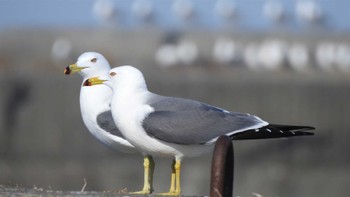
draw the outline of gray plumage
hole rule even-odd
[[[99,126],[99,127],[108,132],[116,136],[124,138],[123,137],[121,133],[117,127],[113,119],[112,114],[110,110],[103,112],[98,115],[96,119]]]
[[[166,142],[180,144],[205,144],[215,139],[221,135],[231,135],[236,132],[263,127],[268,124],[255,116],[247,114],[244,114],[226,111],[194,100],[170,97],[166,97],[157,95],[152,95],[149,99],[148,103],[155,111],[149,114],[143,121],[143,126],[148,135],[149,135]]]

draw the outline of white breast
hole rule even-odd
[[[135,152],[134,147],[128,142],[124,139],[114,135],[100,128],[97,122],[97,116],[102,112],[110,110],[110,100],[112,95],[112,91],[108,87],[101,85],[97,86],[87,87],[81,87],[80,98],[80,105],[82,117],[83,120],[90,133],[97,139],[104,144],[116,150],[124,152]]]

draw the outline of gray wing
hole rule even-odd
[[[155,96],[149,104],[156,110],[149,114],[143,121],[143,126],[148,135],[167,142],[181,144],[204,144],[222,135],[230,135],[245,130],[259,128],[268,124],[255,116],[245,114],[230,112],[193,100],[169,97],[165,97]]]
[[[114,122],[112,115],[110,110],[108,111],[106,111],[99,114],[96,119],[99,126],[99,127],[108,132],[119,137],[123,137],[119,130]]]

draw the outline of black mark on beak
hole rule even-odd
[[[88,79],[84,81],[83,86],[91,86],[91,81],[90,83],[89,79]]]
[[[64,73],[64,74],[69,75],[71,72],[71,68],[70,70],[69,66],[65,68]]]

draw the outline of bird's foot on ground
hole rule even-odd
[[[143,195],[147,195],[152,193],[152,189],[142,189],[141,191],[129,192],[129,194],[134,194]]]
[[[155,195],[164,196],[180,196],[181,195],[181,191],[177,191],[173,190],[174,191],[170,191],[165,193],[158,193]]]

